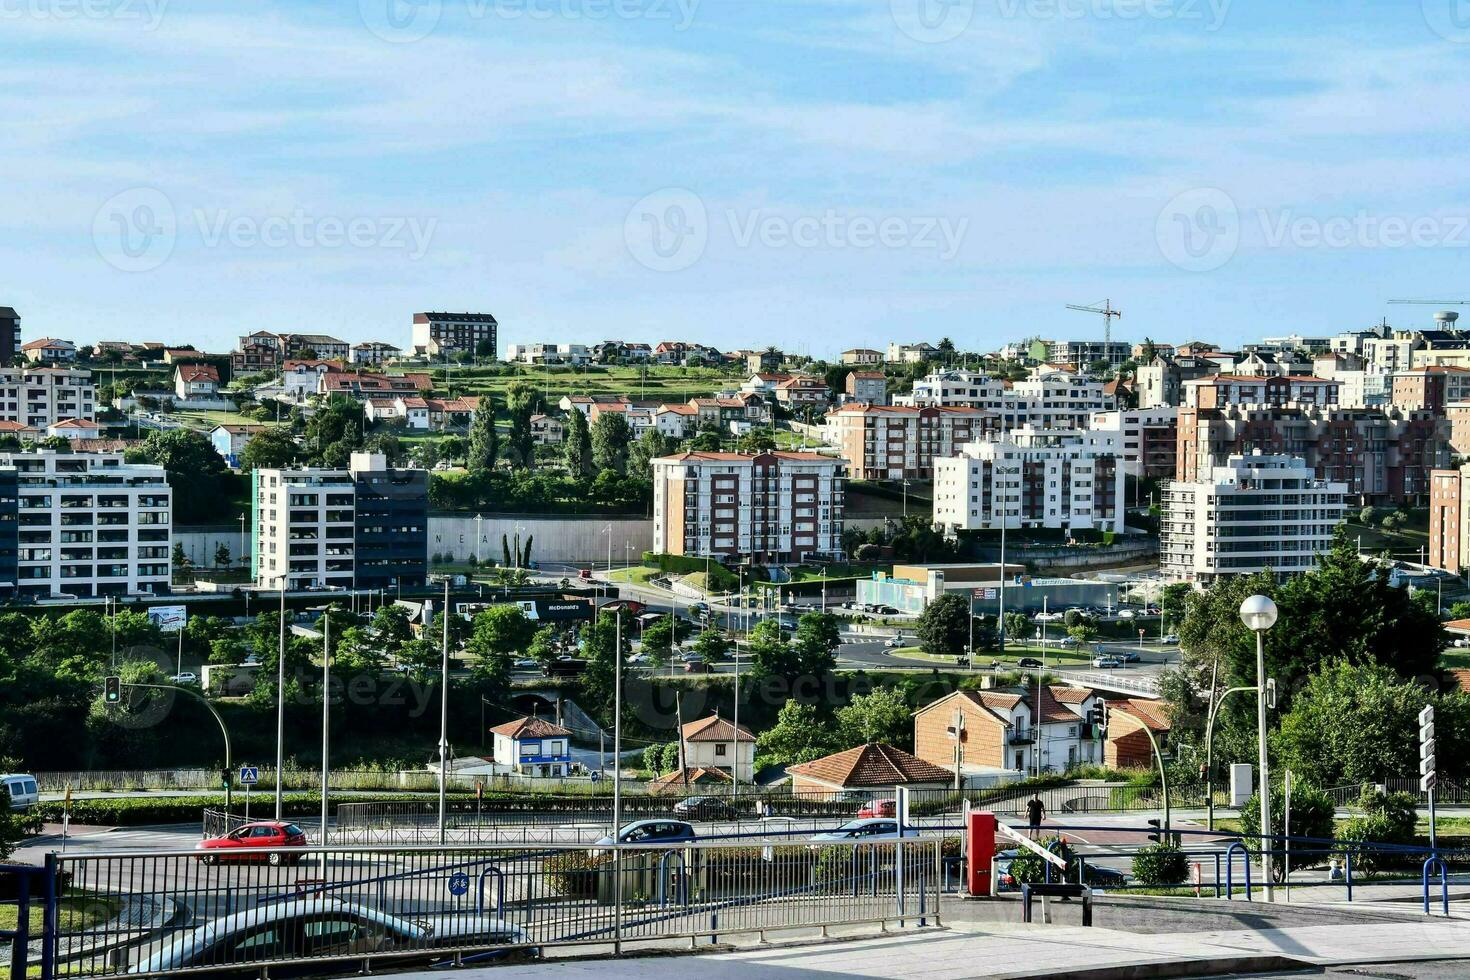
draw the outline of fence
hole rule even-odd
[[[339,960],[366,970],[370,960],[459,962],[533,956],[558,947],[664,948],[717,941],[723,936],[896,922],[919,926],[939,922],[940,844],[928,839],[796,843],[773,838],[758,842],[740,839],[581,848],[562,844],[536,848],[344,848],[254,852],[256,863],[201,863],[199,852],[51,855],[46,870],[58,893],[45,901],[46,928],[38,948],[22,949],[23,958],[39,959],[43,979],[246,967],[255,971],[308,959]]]
[[[1354,783],[1331,788],[1325,791],[1338,806],[1350,806],[1358,800],[1364,788],[1378,787],[1389,793],[1406,793],[1416,798],[1421,805],[1427,805],[1428,794],[1421,789],[1418,777],[1389,777],[1375,782]],[[1470,804],[1470,784],[1449,780],[1441,780],[1436,787],[1436,802],[1441,805],[1461,805]]]

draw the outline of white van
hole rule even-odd
[[[35,776],[26,774],[0,774],[0,782],[9,792],[10,808],[16,810],[23,810],[35,805],[39,802],[37,781]]]

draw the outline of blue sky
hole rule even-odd
[[[1129,339],[1223,338],[1428,322],[1432,309],[1384,305],[1395,296],[1469,300],[1470,200],[1470,3],[1232,0],[360,0],[250,4],[175,0],[0,0],[0,184],[0,304],[18,308],[27,338],[154,339],[225,350],[250,329],[306,330],[406,343],[411,313],[425,309],[492,311],[502,322],[502,342],[693,339],[728,348],[773,344],[819,356],[847,347],[951,336],[962,348],[989,349],[1021,336],[1095,336],[1101,323],[1063,306],[1109,299],[1126,313],[1116,332]]]

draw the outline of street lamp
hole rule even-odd
[[[1275,901],[1271,874],[1271,839],[1266,714],[1266,682],[1264,660],[1264,634],[1276,624],[1278,617],[1278,608],[1272,599],[1263,595],[1253,595],[1244,600],[1239,611],[1242,623],[1256,634],[1256,653],[1260,821],[1262,875],[1267,902]]]

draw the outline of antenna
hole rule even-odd
[[[1067,304],[1066,309],[1102,315],[1105,321],[1105,332],[1104,341],[1105,345],[1111,344],[1111,326],[1113,318],[1122,318],[1122,311],[1111,308],[1110,301],[1105,299],[1102,306],[1088,306]]]

